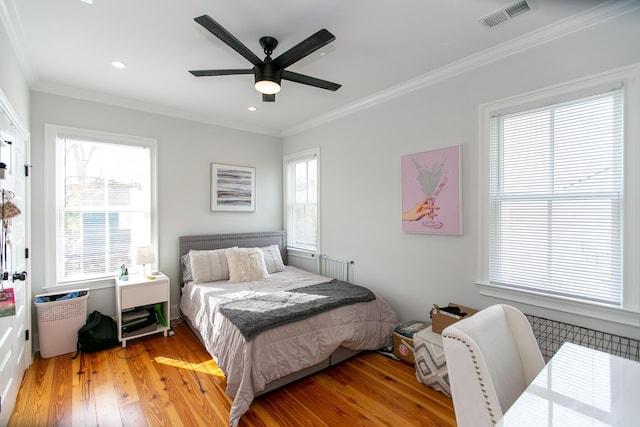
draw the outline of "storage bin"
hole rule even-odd
[[[438,391],[442,392],[446,396],[451,397],[451,392],[449,382],[445,356],[442,341],[442,335],[434,332],[431,326],[416,333],[413,338],[415,350],[415,357],[416,377],[419,382]]]
[[[402,323],[395,328],[393,337],[394,339],[394,355],[400,360],[409,364],[414,364],[414,348],[413,337],[415,333],[429,326],[425,322],[417,321],[410,321],[408,322]]]
[[[441,334],[446,327],[453,324],[462,319],[470,316],[478,312],[478,310],[460,305],[457,304],[449,303],[448,307],[458,308],[464,316],[455,314],[442,310],[442,308],[435,305],[431,311],[432,325],[432,329],[434,333]]]
[[[87,315],[87,305],[89,293],[88,289],[70,291],[36,295],[34,303],[37,313],[40,354],[43,359],[77,351],[77,331],[86,323]],[[76,292],[78,296],[64,299],[67,295],[74,295]]]

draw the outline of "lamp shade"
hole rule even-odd
[[[152,246],[141,246],[137,247],[136,258],[136,264],[140,265],[153,264],[155,261],[155,257],[154,252]]]

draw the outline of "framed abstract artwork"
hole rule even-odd
[[[256,189],[256,173],[255,168],[211,163],[211,211],[246,211],[250,212],[255,211]]]
[[[401,156],[402,214],[402,231],[409,233],[420,233],[458,235],[462,235],[461,200],[461,150],[459,145],[450,147]]]

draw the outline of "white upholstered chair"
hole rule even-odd
[[[472,427],[493,426],[531,382],[544,366],[544,361],[529,322],[518,309],[507,305],[493,305],[444,329],[442,333],[444,350],[457,423],[459,427]]]

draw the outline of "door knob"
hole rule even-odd
[[[26,270],[22,272],[14,272],[12,277],[12,281],[14,282],[17,280],[23,281],[26,280],[27,274]]]

